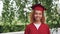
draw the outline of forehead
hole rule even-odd
[[[41,13],[43,12],[39,10],[35,10],[35,13]]]

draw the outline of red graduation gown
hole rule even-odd
[[[50,34],[50,32],[49,28],[47,24],[41,24],[39,28],[38,27],[38,31],[37,29],[33,23],[32,23],[28,25],[25,30],[24,34]]]

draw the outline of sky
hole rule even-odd
[[[3,2],[0,0],[0,16],[2,16],[2,13],[1,15],[3,8]],[[59,7],[60,5],[60,0],[59,1]]]

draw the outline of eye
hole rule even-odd
[[[39,15],[42,15],[42,13],[39,13]]]
[[[34,13],[37,14],[39,13]]]

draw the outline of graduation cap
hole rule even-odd
[[[33,11],[34,10],[38,10],[43,11],[47,9],[45,8],[43,8],[45,7],[40,4],[36,4],[31,7]]]

